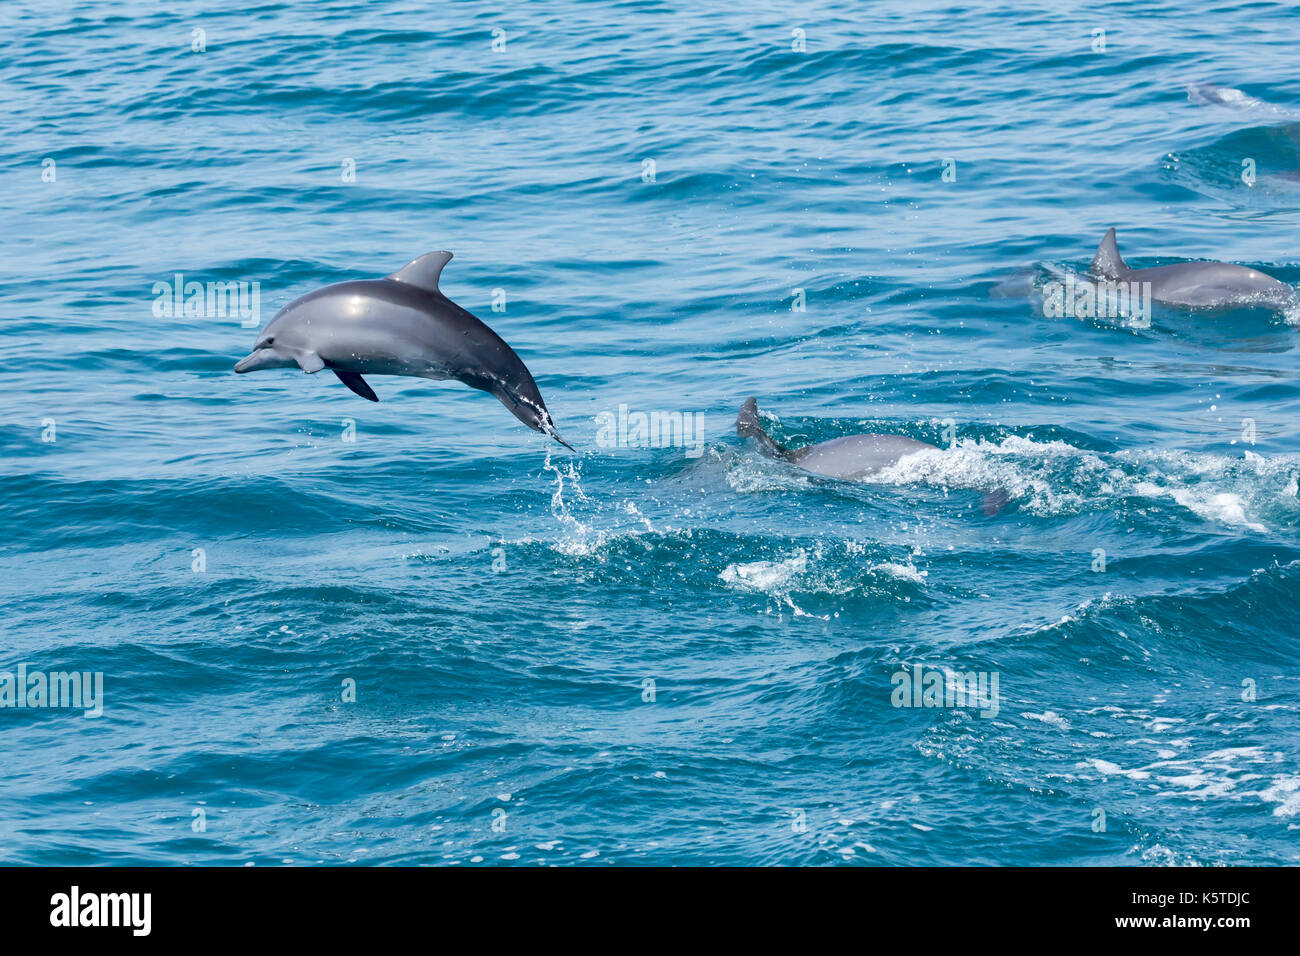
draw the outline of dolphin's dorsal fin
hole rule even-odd
[[[1111,227],[1108,231],[1101,242],[1093,261],[1091,269],[1093,274],[1103,278],[1117,279],[1128,269],[1118,250],[1115,228]]]
[[[437,293],[440,274],[447,263],[454,257],[450,251],[436,251],[424,255],[412,261],[387,278],[402,282],[430,292]]]
[[[752,438],[756,440],[761,451],[769,457],[785,461],[796,461],[800,457],[799,453],[802,449],[792,451],[773,440],[762,427],[758,417],[757,403],[755,397],[750,397],[742,404],[736,424],[738,435],[742,438]]]

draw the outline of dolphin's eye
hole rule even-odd
[[[274,342],[274,337],[269,337],[265,339],[262,347],[266,348],[273,346]]]

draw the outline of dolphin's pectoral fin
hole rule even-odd
[[[378,397],[360,374],[353,372],[334,369],[335,373],[342,383],[355,393],[373,402],[379,402]]]
[[[304,372],[309,373],[314,373],[320,371],[326,366],[319,354],[309,351],[303,351],[297,353],[294,357],[297,363]]]

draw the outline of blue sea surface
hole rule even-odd
[[[0,155],[3,159],[0,671],[102,673],[102,716],[71,708],[0,706],[0,862],[47,864],[1300,864],[1300,456],[1297,316],[1262,309],[1154,310],[1149,329],[1124,319],[1044,317],[1044,283],[1085,273],[1107,227],[1132,266],[1210,257],[1253,266],[1300,286],[1300,19],[1286,2],[1031,3],[401,2],[254,3],[16,2],[0,8]],[[437,248],[454,251],[441,290],[499,331],[529,366],[573,454],[521,424],[491,396],[455,382],[372,376],[380,404],[364,402],[327,373],[231,370],[278,308],[328,282],[382,276]],[[939,444],[869,484],[832,481],[764,457],[734,432],[737,407],[753,394],[775,439],[794,446],[874,430]],[[248,318],[163,308],[178,272],[183,282],[258,282],[260,311]],[[924,673],[997,679],[994,706],[927,706],[908,682]],[[704,422],[699,445],[639,441],[608,422],[652,411]],[[988,487],[1011,499],[995,516],[979,508]]]

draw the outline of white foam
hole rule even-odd
[[[1276,776],[1273,785],[1260,793],[1261,798],[1268,802],[1274,802],[1279,804],[1273,811],[1274,815],[1280,817],[1290,817],[1300,814],[1300,776]]]
[[[873,566],[869,569],[874,572],[881,572],[896,579],[918,584],[924,584],[928,571],[919,570],[910,564],[903,564],[895,562],[884,562]]]
[[[1079,766],[1091,766],[1098,771],[1107,776],[1124,776],[1134,780],[1145,780],[1150,778],[1150,774],[1146,770],[1136,769],[1126,770],[1115,763],[1097,758],[1092,758]]]
[[[1204,520],[1261,533],[1269,531],[1259,512],[1284,512],[1283,520],[1299,519],[1300,456],[1289,454],[1266,456],[1252,451],[1230,456],[1173,449],[1128,451],[1107,454],[1085,450],[1059,440],[1041,441],[1013,434],[998,441],[963,439],[951,447],[915,453],[876,474],[871,481],[895,485],[917,484],[941,488],[1002,489],[1028,513],[1050,516],[1113,508],[1117,498],[1132,497],[1170,501]]]
[[[1027,719],[1037,720],[1056,727],[1063,730],[1069,729],[1070,725],[1068,721],[1053,711],[1046,711],[1041,714],[1029,712],[1022,713],[1021,716]]]
[[[785,590],[796,575],[805,571],[807,567],[807,554],[801,550],[791,557],[777,561],[761,561],[731,564],[720,573],[719,577],[729,585],[771,594],[779,590]]]
[[[1162,488],[1150,482],[1139,482],[1136,487],[1139,494],[1149,498],[1170,497],[1178,504],[1205,520],[1218,521],[1224,524],[1263,533],[1268,531],[1266,526],[1249,520],[1246,515],[1244,503],[1239,495],[1229,492],[1185,488]]]

